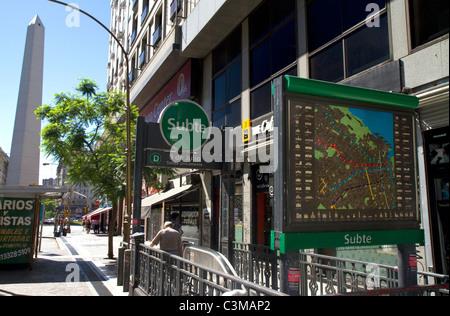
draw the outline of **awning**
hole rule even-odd
[[[175,188],[168,191],[154,194],[142,200],[141,209],[141,218],[144,219],[150,215],[151,207],[164,201],[186,192],[187,191],[193,187],[193,185],[187,185],[181,187]]]
[[[84,216],[83,219],[87,219],[92,220],[92,218],[94,218],[98,217],[103,213],[109,212],[112,208],[110,207],[108,208],[104,208],[98,209]]]
[[[59,187],[51,186],[0,186],[0,195],[1,197],[5,196],[10,197],[24,197],[22,196],[31,197],[45,199],[57,199],[62,198],[64,194],[70,192],[70,189],[66,186],[57,186]]]

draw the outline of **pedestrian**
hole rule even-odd
[[[92,221],[88,220],[86,222],[86,233],[89,234],[90,232],[91,226],[91,222]]]
[[[172,223],[173,225],[173,229],[174,229],[180,233],[182,236],[184,233],[182,229],[181,230],[180,215],[177,213],[172,213],[171,216]]]
[[[176,255],[182,257],[182,246],[181,235],[178,231],[173,228],[173,223],[169,221],[164,223],[164,227],[157,235],[152,241],[150,246],[153,247],[158,244],[160,245],[160,249],[173,255]]]

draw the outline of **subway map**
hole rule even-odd
[[[415,177],[414,173],[415,155],[413,118],[409,113],[382,111],[365,108],[291,100],[289,111],[289,142],[290,152],[288,176],[290,185],[288,190],[294,198],[288,202],[291,223],[354,222],[369,222],[413,220],[416,215]]]
[[[318,203],[317,209],[393,209],[397,207],[394,167],[394,147],[393,143],[394,135],[394,119],[392,113],[371,111],[340,107],[330,106],[326,107],[316,108],[316,135],[317,141],[314,154],[317,163],[316,167],[315,182],[320,184],[316,188],[316,195]]]

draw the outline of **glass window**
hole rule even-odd
[[[337,82],[390,59],[390,52],[389,29],[387,14],[386,0],[317,0],[309,4],[307,10],[308,14],[310,65],[310,78],[333,82]],[[364,23],[368,17],[378,12],[379,25],[371,25]]]
[[[227,101],[228,101],[236,97],[241,93],[242,89],[242,85],[241,70],[242,68],[241,61],[239,60],[231,66],[227,72],[227,80],[228,86]]]
[[[412,48],[422,45],[443,35],[448,34],[449,30],[449,2],[445,0],[435,0],[431,1],[421,0],[409,0],[410,21],[411,27],[411,38]]]
[[[271,100],[272,100],[271,93],[271,82],[266,84],[251,92],[251,119],[255,119],[259,117],[272,111],[272,107]]]
[[[380,27],[371,27],[373,28],[364,27],[348,36],[345,41],[346,47],[346,59],[347,77],[351,76],[389,59],[390,57],[390,53],[388,27],[387,15],[385,15],[380,18]]]
[[[235,127],[240,125],[241,111],[241,103],[240,99],[236,100],[240,95],[242,91],[242,62],[240,57],[242,44],[241,43],[242,29],[239,27],[226,39],[217,47],[213,53],[213,94],[214,98],[213,111],[213,126],[220,128],[223,126]]]
[[[226,92],[226,77],[227,79],[226,73],[214,80],[214,109],[218,109],[225,105],[227,101]]]
[[[272,36],[271,41],[271,64],[272,70],[271,75],[272,75],[286,67],[292,63],[296,60],[297,53],[296,36],[296,32],[295,19],[293,19],[282,27]]]
[[[266,40],[257,47],[251,51],[251,85],[254,86],[260,83],[271,76],[270,53],[270,41]]]
[[[343,24],[343,31],[346,31],[361,22],[366,20],[369,15],[376,13],[375,10],[383,10],[386,6],[385,0],[343,0],[342,4]]]
[[[249,17],[251,50],[250,54],[251,72],[251,86],[253,87],[270,78],[274,74],[296,61],[297,53],[296,21],[295,18],[295,0],[267,0]]]
[[[266,1],[257,9],[252,14],[249,19],[250,31],[250,40],[251,46],[262,39],[270,33],[270,2]]]
[[[226,110],[224,107],[224,109],[217,111],[213,114],[213,126],[219,128],[221,128],[226,125],[225,116],[226,118]]]
[[[341,10],[340,1],[332,0],[320,0],[314,2],[308,6],[309,43],[309,47],[310,53],[338,36],[342,33]]]
[[[319,80],[327,81],[332,82],[336,82],[340,81],[344,79],[343,51],[342,41],[340,41],[332,45],[310,58],[310,72],[311,78]]]
[[[226,109],[227,109],[226,114],[226,125],[229,127],[236,127],[240,125],[241,125],[241,99],[238,99],[238,100],[230,104]]]

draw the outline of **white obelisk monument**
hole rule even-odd
[[[43,83],[44,53],[45,27],[37,14],[28,26],[26,42],[18,100],[12,144],[10,161],[9,165],[6,186],[27,186],[39,183],[40,153],[40,143],[41,121],[38,120],[34,112],[38,107],[42,105]]]

